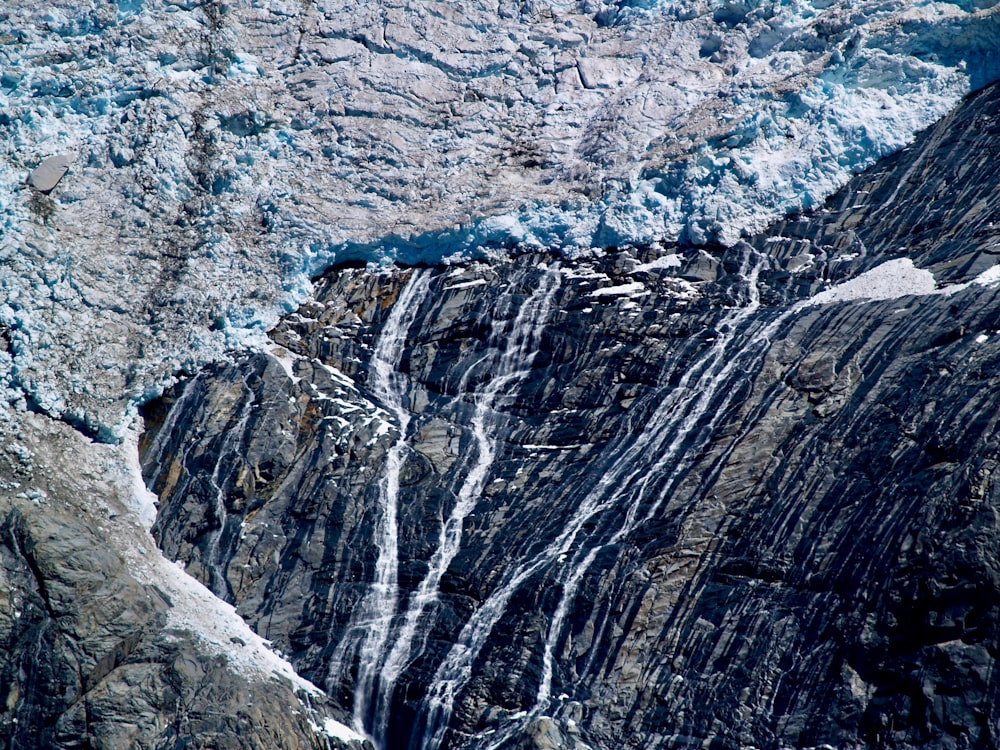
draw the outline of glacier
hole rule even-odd
[[[260,344],[262,333],[309,295],[313,275],[338,262],[436,262],[533,246],[578,254],[597,247],[656,244],[730,245],[784,214],[815,207],[853,174],[906,144],[969,92],[1000,78],[1000,8],[993,2],[910,2],[843,0],[632,2],[353,2],[349,0],[134,0],[37,3],[13,0],[0,9],[0,125],[6,136],[0,163],[0,320],[9,343],[0,359],[3,402],[61,417],[103,440],[121,440],[138,405],[174,379],[235,347]],[[50,197],[28,189],[25,179],[44,158],[72,154],[70,171]]]
[[[680,267],[684,256],[738,244],[781,216],[817,207],[855,173],[905,146],[972,92],[1000,78],[1000,3],[883,0],[486,2],[306,0],[100,0],[6,1],[0,14],[0,362],[0,446],[9,455],[38,457],[38,479],[84,471],[99,492],[81,492],[84,526],[124,503],[130,510],[97,527],[137,582],[170,594],[170,628],[196,633],[204,652],[222,656],[247,679],[281,677],[307,695],[316,694],[236,613],[155,549],[147,531],[157,513],[137,471],[138,408],[177,379],[240,347],[269,351],[296,383],[291,353],[263,335],[311,294],[314,275],[335,264],[439,263],[502,256],[513,249],[553,250],[574,258],[615,246],[656,246],[633,271]],[[378,601],[416,623],[435,596],[472,496],[480,494],[495,440],[484,421],[499,387],[535,355],[526,333],[497,381],[482,392],[472,419],[479,453],[416,605],[401,610],[397,592]],[[897,258],[816,294],[783,315],[832,302],[957,293],[908,260]],[[388,669],[363,675],[375,703],[355,709],[356,725],[370,708],[378,734],[385,735],[387,703],[415,636],[410,625],[397,640],[375,629],[361,651],[388,651]],[[554,653],[569,604],[594,558],[589,551],[560,579],[565,591],[545,640],[537,707],[552,698]],[[433,711],[450,713],[453,688],[470,655],[455,652],[436,677]],[[589,292],[595,307],[622,298],[622,311],[649,293],[641,282],[627,281]],[[309,719],[313,731],[356,742],[362,737],[319,713]],[[393,529],[386,526],[382,584],[398,588]],[[519,571],[473,622],[489,622],[521,582]],[[706,365],[728,374],[724,355],[735,328],[710,349]],[[542,556],[559,560],[578,532],[572,529]],[[211,480],[224,528],[226,512],[217,461]],[[725,380],[717,377],[695,411],[704,414]],[[406,427],[401,401],[384,386],[382,396]],[[96,441],[45,420],[30,411],[60,418]],[[459,275],[448,291],[486,285]],[[997,282],[993,267],[963,286]],[[697,297],[699,290],[679,280],[677,296]],[[62,180],[32,178],[56,165]],[[587,496],[588,508],[605,508],[604,496]],[[256,405],[244,403],[240,427]],[[564,448],[541,440],[527,448]],[[770,340],[769,326],[750,345]],[[393,524],[397,489],[390,489]]]

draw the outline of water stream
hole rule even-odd
[[[491,377],[482,389],[473,393],[474,411],[471,423],[476,452],[475,462],[465,475],[450,514],[441,527],[437,546],[428,564],[428,571],[408,600],[406,612],[383,661],[378,679],[377,701],[372,734],[380,748],[385,743],[393,692],[399,677],[413,657],[413,643],[425,611],[437,601],[441,579],[460,549],[464,522],[479,500],[495,457],[498,416],[493,410],[503,398],[513,396],[518,384],[529,372],[551,310],[552,299],[560,284],[558,268],[547,269],[512,321],[493,318],[486,348],[494,354],[490,371]],[[523,277],[517,274],[508,287],[507,295],[518,293]]]
[[[399,367],[408,332],[428,291],[431,276],[425,271],[416,268],[392,308],[375,347],[368,385],[374,395],[395,421],[399,434],[387,454],[385,468],[378,482],[376,527],[374,533],[377,555],[374,579],[367,594],[352,614],[351,621],[332,658],[328,670],[328,685],[339,683],[345,678],[343,673],[354,660],[358,664],[354,693],[353,721],[356,731],[364,731],[374,686],[377,681],[383,651],[398,607],[398,500],[401,472],[409,442],[410,413],[404,401],[407,385]],[[356,660],[351,658],[356,650]]]
[[[439,667],[427,691],[418,720],[424,750],[436,750],[443,742],[457,696],[471,677],[473,664],[516,591],[533,577],[547,569],[562,593],[552,616],[542,654],[542,674],[533,707],[491,735],[489,747],[497,748],[550,705],[554,668],[554,652],[563,635],[566,620],[585,574],[601,552],[616,544],[641,524],[657,515],[679,476],[703,449],[739,391],[736,385],[768,349],[770,339],[789,315],[789,311],[766,323],[756,315],[760,307],[757,285],[762,259],[747,257],[743,270],[746,291],[743,300],[718,323],[714,342],[693,361],[675,386],[661,388],[651,396],[659,402],[638,436],[626,436],[606,447],[599,480],[583,498],[560,534],[543,549],[517,566],[471,616]],[[624,515],[617,528],[610,530],[602,518],[614,519],[615,514]]]
[[[220,554],[220,542],[225,533],[228,517],[226,488],[235,465],[234,459],[240,455],[250,418],[256,404],[256,395],[248,380],[248,373],[244,371],[242,377],[239,412],[234,425],[226,429],[223,434],[222,444],[216,454],[216,461],[210,476],[210,483],[214,491],[213,512],[217,526],[209,533],[202,561],[208,575],[207,587],[221,599],[230,600],[229,584],[226,574],[225,561]]]

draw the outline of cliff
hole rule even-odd
[[[995,154],[1000,146],[1000,90],[978,92],[909,148],[854,179],[816,212],[797,215],[732,248],[657,246],[556,256],[538,252],[423,267],[337,267],[317,279],[314,296],[272,330],[270,348],[206,368],[148,408],[142,470],[160,505],[153,532],[163,551],[226,600],[384,748],[991,747],[997,743],[998,507],[996,438],[1000,235]]]

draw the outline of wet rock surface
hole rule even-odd
[[[386,748],[991,747],[1000,742],[996,666],[1000,589],[997,468],[1000,347],[994,223],[1000,222],[994,164],[1000,96],[986,89],[906,151],[856,179],[818,212],[786,220],[761,237],[726,250],[616,250],[571,260],[538,253],[497,261],[422,268],[335,268],[318,281],[315,297],[272,331],[273,348],[204,370],[149,410],[142,466],[161,507],[153,532],[165,553],[226,599]],[[933,273],[939,288],[885,291],[884,263],[906,259]],[[837,298],[835,284],[853,278],[880,288]]]

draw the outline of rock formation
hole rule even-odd
[[[384,748],[993,747],[1000,739],[995,661],[1000,612],[997,409],[1000,218],[994,159],[1000,144],[1000,89],[978,92],[913,146],[858,177],[814,213],[795,216],[733,247],[610,249],[571,258],[535,252],[429,267],[337,267],[317,279],[315,295],[271,332],[272,347],[201,371],[146,410],[143,473],[161,502],[153,532],[165,553],[227,600]]]
[[[40,415],[26,414],[19,426],[19,441],[7,443],[0,458],[0,641],[4,655],[0,669],[0,737],[6,748],[160,748],[175,747],[289,749],[342,747],[324,696],[266,650],[265,644],[230,612],[161,557],[135,511],[134,476],[121,475],[118,465],[120,446],[95,445],[68,426]]]
[[[1000,5],[994,0],[799,0],[795,2],[486,0],[5,0],[0,6],[0,596],[0,744],[13,748],[321,748],[996,747],[996,441],[997,188]]]

